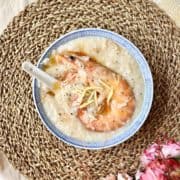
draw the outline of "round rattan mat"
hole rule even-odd
[[[64,0],[45,0],[29,6],[15,18],[9,25],[0,38],[0,83],[1,87],[0,92],[0,148],[6,155],[14,166],[22,173],[33,179],[97,179],[104,176],[109,173],[122,172],[134,173],[138,165],[139,156],[143,149],[159,135],[165,133],[178,139],[180,138],[179,130],[180,126],[178,119],[180,96],[179,90],[180,80],[180,41],[180,31],[164,12],[158,9],[155,5],[150,2],[142,0],[116,0],[112,1],[108,0],[72,0],[68,1]],[[39,118],[34,106],[32,98],[31,80],[29,76],[21,70],[21,63],[29,58],[34,64],[48,45],[61,35],[75,29],[85,27],[99,27],[108,29],[116,32],[124,36],[133,42],[143,53],[147,59],[152,71],[154,80],[154,102],[149,116],[146,122],[137,134],[124,143],[113,148],[97,151],[80,150],[69,146],[60,141],[48,132]]]

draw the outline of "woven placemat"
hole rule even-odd
[[[110,173],[123,172],[134,173],[138,165],[139,156],[144,148],[161,134],[165,133],[178,139],[180,138],[179,130],[180,126],[178,119],[180,103],[180,72],[178,68],[180,68],[180,31],[167,15],[150,2],[142,0],[113,0],[67,0],[46,0],[30,5],[13,20],[0,38],[0,97],[0,148],[6,155],[14,166],[22,173],[33,179],[97,179]],[[133,42],[143,53],[147,59],[153,74],[154,84],[154,102],[149,117],[138,133],[124,143],[113,148],[97,151],[80,150],[69,146],[60,141],[48,132],[40,120],[33,104],[32,95],[31,80],[29,76],[21,70],[21,63],[29,58],[33,63],[37,63],[38,59],[43,52],[55,39],[68,32],[82,27],[100,27],[114,31],[124,36]]]

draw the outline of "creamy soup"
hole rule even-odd
[[[67,135],[77,139],[89,142],[96,141],[104,141],[119,133],[123,132],[140,111],[142,105],[144,93],[144,82],[138,65],[133,58],[128,52],[127,50],[108,39],[97,37],[84,37],[68,42],[52,52],[52,55],[48,58],[44,60],[44,69],[47,73],[56,78],[62,80],[62,88],[58,89],[54,92],[51,92],[44,84],[40,84],[41,98],[44,109],[48,117],[60,131]],[[92,75],[96,71],[97,77],[91,76],[94,85],[90,87],[86,87],[86,91],[81,91],[83,85],[86,81],[86,77],[91,75],[91,72],[86,74],[81,68],[81,60],[86,64],[90,59],[91,57],[95,62],[97,68],[101,69],[104,74],[113,74],[110,76],[122,79],[120,82],[127,82],[133,91],[128,90],[132,97],[129,99],[127,103],[113,106],[114,101],[112,96],[115,96],[115,92],[110,83],[108,87],[108,79],[102,79],[103,81],[102,86],[97,86],[101,75],[100,71],[92,70]],[[126,113],[125,117],[131,117],[129,118],[122,118],[121,124],[115,124],[110,127],[101,126],[91,123],[94,113],[97,113],[97,109],[99,108],[98,101],[101,107],[103,103],[99,101],[101,92],[106,96],[106,103],[117,113],[116,108],[124,108],[131,99],[131,108],[134,101],[135,105],[130,110],[126,108],[128,112],[131,110],[130,114]],[[62,57],[58,65],[54,57],[59,54],[65,54],[64,56],[66,59],[67,53],[72,52],[76,55],[67,57],[74,63],[61,63],[64,61]],[[106,117],[111,121],[111,117],[115,118],[114,121],[118,120],[111,114],[100,116],[101,118]],[[75,78],[72,70],[72,66],[75,70],[77,66],[79,68]],[[81,111],[81,117],[79,112],[76,108],[78,103],[79,108],[86,109]],[[76,96],[76,92],[81,93],[81,100]],[[87,92],[88,97],[86,100],[82,100]],[[75,63],[74,58],[81,59]],[[67,78],[63,81],[64,76]],[[68,100],[72,98],[72,102]],[[74,98],[77,101],[73,101]]]

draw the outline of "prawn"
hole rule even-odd
[[[113,94],[111,98],[110,102],[104,100],[100,105],[100,109],[95,113],[94,117],[89,117],[88,113],[87,112],[90,107],[80,108],[78,111],[78,117],[85,126],[88,129],[94,131],[98,131],[102,132],[115,130],[121,127],[132,117],[135,107],[135,99],[132,90],[128,84],[125,80],[121,79],[118,83],[116,82],[111,81],[111,88],[113,88]]]
[[[68,72],[65,77],[65,81],[72,84],[79,82],[83,74],[79,74],[79,78],[76,78],[75,79],[74,73],[76,73],[76,77],[78,77],[79,70],[83,70],[85,73],[85,82],[83,85],[85,86],[81,93],[81,102],[78,106],[76,116],[87,129],[94,131],[103,132],[115,130],[121,127],[127,123],[127,121],[131,119],[135,109],[135,98],[132,89],[126,80],[124,79],[118,74],[98,63],[93,59],[83,53],[73,52],[68,52],[60,54],[54,58],[56,63],[69,64],[75,71]],[[79,100],[78,96],[75,98],[70,99],[73,101]]]

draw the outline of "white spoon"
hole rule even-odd
[[[57,84],[59,84],[59,83],[56,79],[40,69],[31,63],[27,61],[26,61],[22,63],[22,69],[33,77],[37,79],[46,85],[51,89],[55,89],[53,88],[57,87]]]

